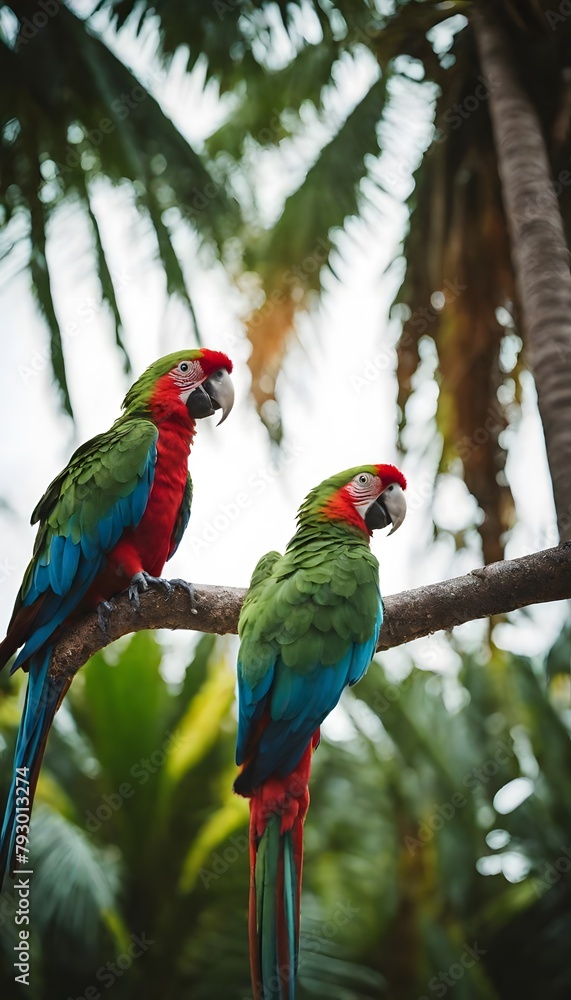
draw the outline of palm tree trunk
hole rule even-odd
[[[474,8],[472,21],[483,73],[490,88],[490,109],[504,203],[510,234],[512,259],[524,318],[524,326],[537,390],[539,411],[543,425],[559,530],[561,540],[571,540],[571,278],[569,256],[540,122],[528,95],[522,86],[512,61],[506,36],[490,5],[483,3]],[[533,482],[534,469],[529,468],[530,486]]]

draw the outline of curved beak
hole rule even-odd
[[[407,508],[404,492],[400,485],[393,483],[387,487],[379,497],[371,504],[364,518],[367,527],[372,531],[393,524],[389,536],[398,529],[405,519]]]
[[[222,416],[218,424],[219,425],[225,420],[233,408],[234,400],[234,389],[232,381],[228,372],[226,369],[220,369],[207,379],[202,386],[210,398],[212,404],[213,410],[222,410]]]
[[[211,416],[216,410],[222,410],[222,417],[219,424],[223,422],[232,410],[234,399],[234,387],[229,374],[226,369],[220,369],[208,378],[190,394],[187,400],[187,408],[190,415],[193,419],[200,419],[207,416]]]

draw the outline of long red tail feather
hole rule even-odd
[[[308,785],[313,750],[320,738],[317,732],[294,771],[285,777],[272,776],[257,788],[250,791],[250,858],[249,937],[250,963],[254,1000],[294,1000],[299,948],[301,891],[303,856],[303,826],[309,803]]]

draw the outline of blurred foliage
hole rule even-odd
[[[391,1000],[444,996],[451,988],[463,1000],[564,1000],[571,989],[568,942],[571,931],[571,770],[569,666],[571,651],[568,633],[559,640],[558,662],[567,665],[546,681],[543,665],[495,649],[486,662],[464,654],[459,675],[420,670],[410,660],[408,673],[395,682],[378,662],[344,702],[344,730],[353,734],[342,743],[324,736],[315,757],[306,840],[299,996],[351,1000],[385,997]],[[179,684],[164,681],[162,648],[152,634],[142,632],[96,656],[78,676],[51,735],[37,796],[32,833],[32,986],[16,988],[13,977],[14,903],[7,889],[0,898],[0,988],[2,997],[48,1000],[104,995],[112,985],[117,998],[181,1000],[220,997],[237,1000],[250,996],[247,951],[247,803],[231,793],[235,728],[233,642],[202,637]],[[17,676],[1,686],[0,728],[5,740],[2,794],[6,791],[22,689]]]
[[[100,0],[91,16],[82,20],[72,2],[20,0],[0,6],[0,227],[4,227],[6,251],[25,243],[34,292],[50,331],[52,364],[67,409],[71,412],[61,333],[54,301],[46,243],[49,221],[63,201],[71,198],[82,207],[92,227],[94,260],[104,301],[114,316],[118,345],[122,345],[119,297],[93,204],[94,184],[102,178],[125,186],[153,230],[169,293],[181,295],[192,312],[183,264],[173,247],[173,232],[185,220],[249,293],[251,311],[247,317],[253,397],[273,439],[283,434],[275,386],[301,310],[312,308],[344,224],[367,206],[365,179],[401,200],[414,171],[415,184],[409,197],[410,225],[404,248],[406,271],[394,315],[405,324],[398,348],[400,427],[406,426],[406,405],[414,389],[425,338],[436,345],[439,392],[436,421],[442,444],[439,469],[460,472],[482,511],[479,526],[485,561],[502,558],[505,533],[513,521],[513,502],[505,474],[505,428],[519,418],[519,373],[526,363],[488,108],[489,94],[497,83],[481,76],[466,0],[436,3],[431,0],[305,0],[230,0],[205,4],[194,0]],[[571,152],[568,67],[571,42],[571,19],[560,17],[553,31],[550,0],[501,0],[493,5],[506,27],[513,58],[542,122],[565,225],[571,222],[568,162]],[[168,119],[153,96],[177,54],[187,70],[202,73],[205,87],[218,88],[225,120],[200,148],[193,148]],[[262,217],[258,196],[261,156],[272,150],[279,174],[295,163],[289,186],[270,223]],[[399,149],[400,124],[413,110],[413,118],[434,118],[436,130],[413,148]],[[137,79],[117,55],[123,38],[146,52],[150,83]],[[358,68],[369,70],[364,95],[343,112],[343,81]],[[379,346],[392,352],[394,336],[389,329]],[[395,169],[378,157],[381,147],[393,157]]]

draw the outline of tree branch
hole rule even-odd
[[[514,560],[494,563],[463,576],[387,597],[385,601],[385,618],[377,649],[384,650],[443,629],[447,630],[469,621],[506,613],[528,605],[571,598],[571,541],[565,544]],[[177,586],[169,597],[154,589],[142,594],[140,610],[133,610],[125,592],[114,600],[106,635],[101,630],[96,612],[62,632],[55,645],[50,670],[52,676],[73,676],[93,654],[123,635],[144,629],[188,629],[220,634],[235,633],[245,590],[236,588],[205,586],[195,586],[195,615],[188,592]]]

